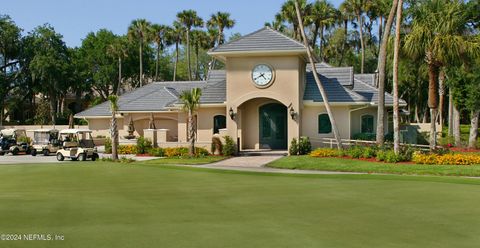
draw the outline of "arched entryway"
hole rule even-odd
[[[277,103],[270,103],[260,106],[259,111],[259,133],[260,149],[287,149],[288,144],[287,143],[288,136],[287,133],[287,108],[283,104]]]

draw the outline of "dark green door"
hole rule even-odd
[[[259,119],[260,121],[259,125],[260,133],[260,147],[263,149],[287,149],[287,108],[281,104],[272,103],[261,106],[259,110]]]

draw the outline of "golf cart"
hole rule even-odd
[[[0,131],[0,155],[5,155],[3,154],[11,153],[12,155],[16,155],[21,152],[30,153],[30,145],[24,129],[5,129]]]
[[[79,160],[84,162],[87,158],[91,158],[94,162],[98,157],[97,149],[94,144],[92,136],[92,131],[84,129],[67,129],[59,132],[59,139],[63,146],[57,151],[56,156],[58,161],[62,161],[66,158],[69,158],[74,161]]]
[[[49,156],[52,153],[56,153],[60,148],[60,142],[58,141],[58,137],[59,131],[55,129],[39,129],[30,131],[33,132],[33,137],[31,153],[32,156],[36,156],[39,152],[45,156]]]

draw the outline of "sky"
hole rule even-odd
[[[71,47],[80,46],[83,38],[90,32],[105,28],[117,34],[125,34],[132,19],[144,18],[154,23],[170,25],[174,20],[178,12],[187,9],[195,9],[204,20],[209,18],[211,14],[220,11],[228,11],[236,22],[235,28],[225,31],[227,39],[233,33],[247,34],[263,27],[265,22],[271,22],[285,0],[134,0],[31,0],[18,0],[12,1],[2,0],[0,14],[10,16],[25,33],[31,31],[37,26],[47,23],[51,24],[58,33],[62,34],[67,45]],[[342,0],[330,0],[337,8]]]

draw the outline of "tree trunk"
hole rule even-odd
[[[174,65],[174,70],[173,81],[176,81],[177,69],[179,57],[179,43],[180,42],[176,41],[175,48],[176,57]]]
[[[139,53],[140,61],[140,71],[139,82],[141,88],[143,85],[143,41],[140,41]]]
[[[473,149],[477,148],[476,147],[477,140],[478,136],[478,125],[480,113],[480,110],[476,110],[471,112],[471,124],[470,128],[469,141],[468,148]]]
[[[454,107],[453,100],[453,94],[452,89],[453,88],[449,87],[449,92],[448,115],[448,136],[453,136],[453,105]]]
[[[187,46],[187,55],[188,71],[188,77],[191,82],[192,79],[192,73],[191,66],[190,49],[190,30],[188,29],[186,30]]]
[[[195,156],[195,129],[194,124],[195,126],[193,112],[190,110],[189,109],[188,116],[188,123],[189,121],[188,134],[190,143],[189,148],[189,155],[193,156],[194,154]]]
[[[363,75],[364,71],[365,53],[365,47],[363,33],[363,22],[362,17],[360,13],[357,13],[357,17],[359,24],[359,31],[361,47],[361,72]]]
[[[50,115],[52,124],[53,125],[55,126],[56,122],[56,113],[57,111],[56,106],[57,100],[56,102],[55,96],[54,98],[51,94],[50,99],[50,109],[51,111]]]
[[[398,64],[399,60],[400,40],[400,29],[402,20],[403,0],[399,0],[397,7],[396,28],[394,48],[393,71],[393,114],[394,136],[394,152],[398,155],[400,152],[400,136],[399,121],[400,123],[399,116],[399,106],[398,83]]]
[[[160,44],[157,45],[156,57],[155,72],[155,81],[158,81],[158,77],[159,65],[160,47]]]
[[[324,29],[323,24],[320,28],[320,36],[319,53],[320,61],[322,62],[324,61],[323,57],[324,59],[323,52],[323,47],[324,33]]]
[[[382,40],[383,26],[383,17],[381,14],[379,18],[378,28],[379,42],[383,41]]]
[[[195,80],[199,80],[200,76],[199,69],[199,49],[198,45],[196,45],[195,50],[195,58],[196,66],[195,71],[196,69],[195,74]]]
[[[122,60],[120,56],[118,58],[118,80],[117,84],[114,84],[113,90],[113,94],[118,95],[119,93],[119,89],[121,85],[122,73]]]
[[[432,150],[436,148],[437,137],[436,136],[436,120],[438,109],[438,94],[437,90],[438,90],[437,84],[438,74],[438,67],[433,63],[432,58],[432,54],[427,52],[427,58],[429,69],[429,81],[428,104],[429,109],[430,107],[431,113],[430,120],[431,124],[430,137],[430,147]]]
[[[316,24],[315,23],[315,27],[312,34],[312,48],[315,49],[316,47],[316,43],[319,32],[320,25]]]
[[[341,66],[343,64],[344,56],[345,51],[348,38],[348,20],[344,20],[344,40],[342,46],[342,51],[340,55],[339,66]]]
[[[445,75],[444,70],[440,70],[439,72],[439,76],[438,80],[439,84],[439,122],[441,126],[442,127],[443,127],[444,119],[443,111],[444,101],[444,86]]]
[[[378,93],[379,91],[378,99],[377,118],[377,122],[376,139],[377,145],[382,145],[384,142],[385,122],[384,124],[385,106],[385,87],[386,69],[387,51],[388,43],[388,39],[395,15],[396,8],[399,0],[394,0],[392,7],[390,11],[386,25],[384,31],[383,37],[380,48],[378,63]]]
[[[298,0],[295,0],[295,4],[297,19],[300,24],[299,26],[301,35],[303,40],[303,43],[307,49],[308,58],[312,68],[312,73],[320,92],[326,108],[331,124],[337,144],[339,150],[343,149],[342,148],[342,144],[341,139],[330,105],[325,91],[321,81],[316,70],[315,63],[313,59],[312,53],[305,34],[303,26],[302,18],[299,7]]]
[[[115,111],[112,111],[111,128],[110,132],[111,130],[112,149],[112,158],[114,161],[118,160],[118,135],[117,120],[115,115]]]
[[[453,133],[455,142],[455,146],[460,147],[462,146],[461,139],[460,120],[460,112],[456,105],[454,105],[453,110],[453,117],[454,121],[453,126]]]

